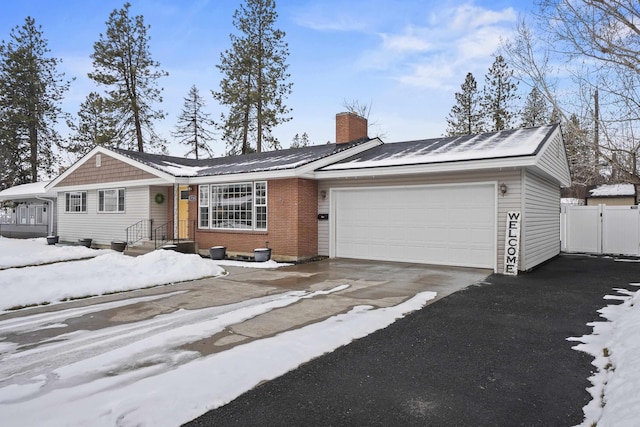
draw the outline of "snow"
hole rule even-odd
[[[0,265],[8,265],[20,263],[20,250],[36,248],[33,252],[27,254],[28,264],[40,264],[54,260],[69,259],[92,256],[93,258],[76,261],[0,270],[0,310],[7,310],[14,307],[54,303],[70,299],[156,286],[177,282],[221,275],[225,272],[223,268],[195,254],[183,254],[173,251],[156,251],[137,257],[131,257],[111,250],[99,251],[81,247],[60,247],[44,245],[37,245],[41,239],[26,241],[1,238],[0,243],[1,252]]]
[[[58,246],[48,245],[45,238],[25,239],[13,239],[0,236],[0,269],[12,267],[18,267],[50,263],[60,261],[95,257],[112,251],[110,250],[98,250],[92,249],[82,246]]]
[[[590,191],[590,196],[595,197],[603,197],[626,196],[635,196],[635,188],[634,184],[607,184],[605,185],[601,185],[591,190]]]
[[[230,260],[212,260],[211,262],[217,265],[222,266],[230,266],[247,268],[268,269],[280,268],[281,267],[293,265],[294,264],[283,263],[279,263],[273,260],[262,262],[249,262]]]
[[[584,205],[584,199],[574,198],[561,198],[561,204],[564,205]]]
[[[175,163],[164,161],[159,163],[155,163],[155,166],[159,169],[164,171],[174,176],[197,176],[200,171],[208,167],[197,167],[182,165]]]
[[[313,291],[291,291],[247,300],[233,304],[190,310],[182,309],[150,318],[93,330],[67,330],[74,319],[84,316],[106,318],[108,310],[166,298],[181,291],[53,311],[0,320],[0,425],[77,426],[177,426],[230,401],[264,381],[276,378],[310,360],[384,327],[411,312],[419,309],[436,296],[435,292],[423,292],[395,306],[377,309],[371,306],[355,306],[350,311],[307,326],[243,344],[205,356],[184,346],[219,334],[229,327],[272,311],[348,289],[349,285],[336,283],[333,288]],[[171,251],[157,251],[134,259],[113,251],[87,260],[0,271],[0,288],[5,306],[5,295],[21,301],[50,299],[49,292],[54,288],[58,299],[61,288],[68,290],[69,283],[81,283],[73,292],[102,293],[110,289],[139,286],[154,282],[154,277],[162,282],[185,280],[195,276],[218,274],[221,269],[214,261]]]
[[[35,195],[44,196],[47,192],[45,186],[52,181],[40,181],[42,182],[31,183],[14,186],[6,189],[0,192],[0,200],[9,200],[16,197],[22,197],[20,198],[30,197],[34,197]],[[56,197],[56,193],[51,193],[53,194],[47,195],[47,197]]]
[[[489,134],[481,134],[470,137],[444,138],[438,140],[416,141],[410,142],[385,144],[370,150],[355,158],[324,167],[322,170],[336,170],[437,163],[470,160],[478,160],[533,155],[550,130],[549,126],[544,127],[520,129]],[[408,148],[401,150],[396,148],[404,145]],[[372,153],[377,153],[372,158],[368,158]]]
[[[581,426],[605,426],[628,427],[637,426],[640,416],[640,291],[633,292],[625,289],[617,289],[618,295],[608,295],[605,299],[614,300],[619,304],[606,306],[598,311],[605,320],[588,324],[594,328],[592,334],[576,338],[569,338],[569,340],[582,342],[572,348],[588,353],[595,358],[592,363],[598,370],[589,378],[593,385],[588,390],[594,399],[583,408],[585,418]],[[640,284],[631,284],[636,287]]]

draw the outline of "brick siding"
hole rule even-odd
[[[279,260],[299,260],[311,258],[317,255],[318,240],[317,231],[317,201],[318,195],[317,182],[303,179],[268,180],[268,231],[222,230],[206,230],[196,229],[196,239],[199,249],[204,252],[212,246],[227,246],[227,253],[253,254],[254,249],[265,247],[267,240],[272,251],[272,258]],[[189,206],[189,218],[197,221],[197,202],[191,202]],[[197,189],[194,185],[194,193],[198,195]]]

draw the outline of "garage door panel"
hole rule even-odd
[[[494,237],[495,233],[495,205],[493,184],[444,187],[403,187],[393,188],[340,190],[335,192],[335,255],[341,257],[455,265],[493,268],[495,261]]]

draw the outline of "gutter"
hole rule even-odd
[[[54,234],[53,225],[54,227],[54,222],[53,217],[54,219],[54,214],[53,210],[55,205],[56,205],[57,199],[50,199],[42,197],[35,195],[36,200],[41,200],[49,203],[51,207],[49,210],[48,217],[48,222],[47,227],[48,231],[48,235],[52,235]]]

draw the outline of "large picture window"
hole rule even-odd
[[[98,190],[98,212],[104,213],[115,212],[125,212],[125,191],[122,187],[122,189],[118,189]]]
[[[87,212],[87,205],[86,203],[87,195],[86,191],[78,191],[72,192],[65,193],[65,212]]]
[[[199,228],[223,229],[262,230],[267,230],[267,182],[256,182],[238,183],[218,185],[199,185]]]

